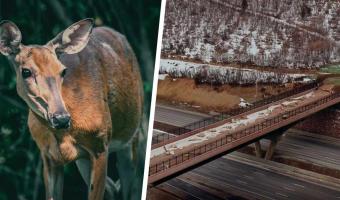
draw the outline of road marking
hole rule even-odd
[[[287,187],[284,187],[285,189],[291,191],[295,191],[295,189]]]
[[[276,194],[284,197],[288,197],[288,195],[276,192]]]
[[[302,188],[305,188],[305,186],[298,184],[294,183],[294,185]]]

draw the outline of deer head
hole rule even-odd
[[[0,24],[0,52],[7,57],[12,63],[16,73],[17,91],[19,95],[27,104],[32,111],[47,121],[52,128],[63,129],[70,127],[71,118],[70,114],[67,110],[62,95],[62,88],[63,80],[67,75],[67,66],[64,66],[58,59],[58,55],[63,54],[74,54],[79,52],[87,45],[93,25],[92,19],[85,19],[74,24],[63,31],[45,45],[25,45],[21,44],[22,35],[17,26],[12,21],[2,21]]]

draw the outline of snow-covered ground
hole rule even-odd
[[[276,105],[271,106],[263,110],[256,112],[250,114],[242,118],[234,119],[230,122],[226,123],[222,125],[202,132],[166,145],[152,150],[151,153],[151,158],[164,154],[170,154],[170,155],[174,154],[174,151],[191,145],[205,141],[211,138],[215,138],[217,135],[228,133],[228,131],[232,131],[239,127],[248,125],[255,122],[255,121],[266,117],[271,114],[274,110],[279,109],[283,109],[286,107],[294,106],[295,105],[302,100],[310,98],[314,96],[314,92],[311,92],[304,95],[295,98],[291,98],[291,99]]]
[[[276,83],[280,84],[290,82],[309,82],[313,80],[309,75],[305,74],[286,74],[274,72],[264,71],[253,69],[239,68],[215,65],[201,64],[176,60],[165,59],[161,59],[160,64],[160,80],[164,80],[165,74],[168,74],[172,77],[182,77],[193,78],[198,75],[200,75],[207,79],[206,82],[213,81],[218,81],[224,84],[239,84],[244,85],[244,84],[267,83]]]
[[[240,98],[240,100],[239,107],[243,108],[253,105],[242,98]]]
[[[325,65],[340,62],[340,33],[339,28],[340,14],[340,4],[338,0],[328,1],[305,0],[301,1],[283,0],[279,1],[247,0],[247,8],[242,6],[244,1],[234,0],[213,0],[209,1],[201,0],[192,1],[174,0],[169,0],[166,6],[173,9],[167,9],[162,44],[162,52],[165,57],[175,55],[208,63],[212,61],[224,63],[252,63],[259,66],[298,69],[317,69]]]
[[[158,79],[159,80],[165,80],[166,78],[167,76],[168,78],[168,74],[159,74]]]

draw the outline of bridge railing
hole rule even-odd
[[[303,92],[317,87],[318,83],[313,81],[312,83],[306,84],[288,91],[257,101],[253,103],[249,106],[242,108],[236,108],[231,110],[212,117],[209,117],[196,122],[194,122],[185,126],[169,129],[165,128],[161,130],[170,134],[162,134],[153,136],[152,143],[154,145],[163,142],[179,135],[181,135],[197,129],[203,128],[207,126],[226,119],[252,110],[283,99]]]
[[[172,167],[182,164],[186,161],[190,160],[196,157],[210,152],[220,147],[234,142],[239,140],[244,137],[257,133],[262,130],[272,126],[277,125],[282,122],[290,118],[319,106],[340,97],[340,93],[334,93],[318,100],[297,108],[280,114],[274,117],[267,119],[260,123],[255,125],[225,136],[214,141],[200,146],[196,146],[186,152],[173,156],[169,159],[164,160],[158,163],[154,164],[149,167],[149,176],[151,176],[162,172]]]

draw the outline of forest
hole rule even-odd
[[[155,54],[157,42],[159,16],[161,0],[155,0],[58,0],[0,0],[0,20],[10,20],[17,24],[23,34],[23,44],[44,44],[73,23],[84,18],[94,18],[96,26],[104,25],[115,29],[126,36],[133,48],[139,61],[144,82],[145,100],[145,114],[148,115],[151,96]],[[18,97],[16,91],[15,74],[5,56],[0,56],[0,176],[0,200],[37,200],[44,199],[44,187],[42,175],[42,164],[37,147],[31,137],[27,127],[27,115],[28,109],[24,102]],[[87,188],[80,176],[74,163],[66,165],[65,172],[64,199],[86,199]],[[136,177],[132,177],[140,184],[143,178],[146,132],[144,132],[140,146],[139,170]],[[141,188],[136,188],[134,199],[140,199]],[[113,170],[108,172],[114,174]]]
[[[189,59],[207,63],[216,63],[264,66],[276,68],[307,69],[316,69],[323,66],[340,62],[340,28],[338,24],[340,20],[340,1],[328,0],[300,0],[296,1],[288,0],[277,1],[273,0],[233,0],[229,1],[217,0],[197,0],[191,1],[167,0],[164,33],[162,44],[162,57],[172,58]]]

